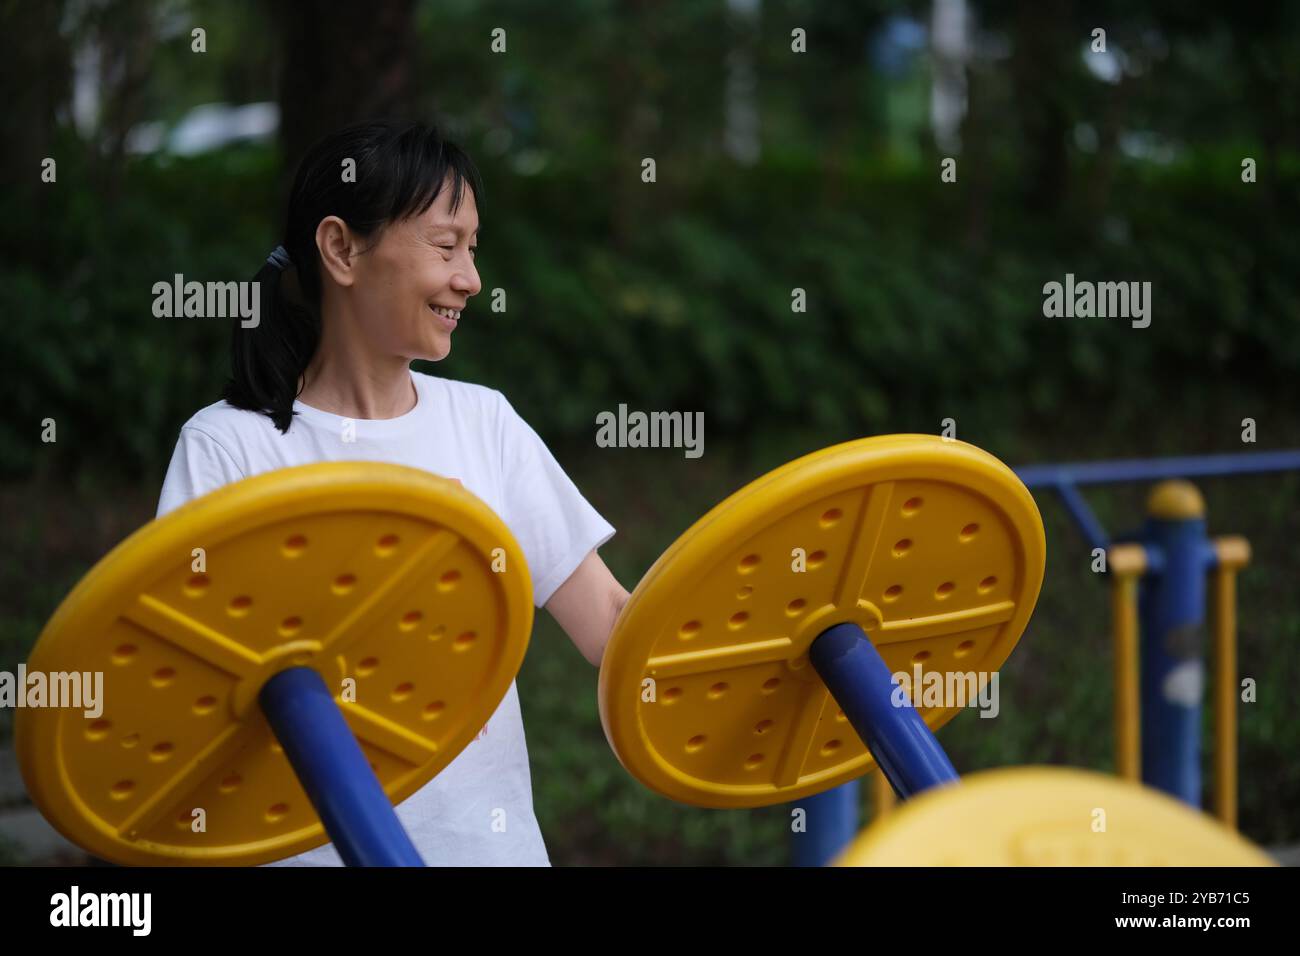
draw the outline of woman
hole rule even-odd
[[[598,666],[614,620],[629,596],[595,552],[615,531],[584,499],[543,443],[498,390],[413,372],[411,361],[444,359],[467,304],[482,288],[474,261],[478,229],[479,175],[467,155],[426,125],[371,123],[348,128],[319,142],[304,159],[293,183],[283,241],[256,276],[263,288],[263,314],[255,328],[234,327],[231,380],[221,401],[200,411],[183,428],[160,495],[159,515],[218,487],[264,471],[326,460],[372,460],[405,464],[459,480],[503,518],[523,548],[537,604],[549,610],[589,662]],[[516,688],[513,684],[479,737],[430,783],[399,805],[396,812],[429,865],[550,865],[533,811],[528,760]],[[280,863],[295,865],[340,865],[335,849],[330,844]]]

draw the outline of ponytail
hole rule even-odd
[[[297,271],[281,245],[253,277],[260,291],[260,320],[256,326],[246,327],[237,322],[233,329],[231,345],[232,377],[224,389],[223,396],[231,406],[267,414],[281,433],[287,433],[293,416],[293,404],[299,392],[299,381],[319,344],[321,333],[319,313],[296,296]]]

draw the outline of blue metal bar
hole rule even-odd
[[[422,861],[398,819],[393,808],[321,676],[307,667],[293,667],[274,675],[263,687],[258,698],[266,717],[344,863],[349,866],[424,866]]]
[[[1089,542],[1090,547],[1108,550],[1110,543],[1109,536],[1074,483],[1065,482],[1054,486],[1063,503]]]
[[[859,812],[860,788],[858,779],[802,799],[795,805],[805,812],[804,832],[794,834],[793,865],[803,867],[819,867],[827,865],[845,849],[857,833],[860,825]]]
[[[1141,663],[1142,781],[1199,808],[1201,804],[1200,734],[1205,665],[1205,630],[1206,521],[1203,516],[1172,519],[1148,518],[1143,541],[1148,554],[1162,555],[1162,573],[1144,575],[1139,588],[1139,612],[1141,636]]]
[[[896,686],[889,668],[860,627],[852,623],[841,623],[828,628],[810,646],[809,659],[852,726],[871,752],[895,791],[903,799],[926,789],[957,781],[957,774],[941,745],[909,700],[902,706],[896,706],[893,699]]]
[[[1130,481],[1151,481],[1172,478],[1185,478],[1245,475],[1281,471],[1300,470],[1300,449],[1258,452],[1179,457],[1160,459],[1138,459],[1035,465],[1016,469],[1016,473],[1027,487],[1055,487],[1065,484],[1081,485]]]

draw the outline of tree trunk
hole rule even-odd
[[[328,0],[279,0],[273,4],[282,56],[280,135],[286,169],[290,174],[310,146],[318,139],[351,123],[383,117],[421,118],[411,115],[415,89],[414,0],[368,0],[364,3],[335,3]]]

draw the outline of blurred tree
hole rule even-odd
[[[6,146],[0,150],[0,178],[13,201],[31,214],[37,211],[43,191],[41,176],[43,158],[54,156],[57,109],[68,100],[71,82],[71,48],[60,31],[65,4],[60,0],[39,4],[22,3],[17,0],[6,0],[0,4],[0,88],[5,94],[4,110],[0,110],[0,138]],[[39,256],[40,234],[34,237],[37,249],[30,248],[33,237],[23,234],[24,245]],[[4,230],[5,237],[18,238],[18,231]],[[6,256],[19,251],[5,247]]]
[[[385,116],[410,116],[415,100],[415,47],[414,0],[368,0],[364,3],[335,3],[330,0],[271,0],[282,53],[280,84],[281,134],[286,172],[291,173],[306,150],[321,137],[349,123]]]

